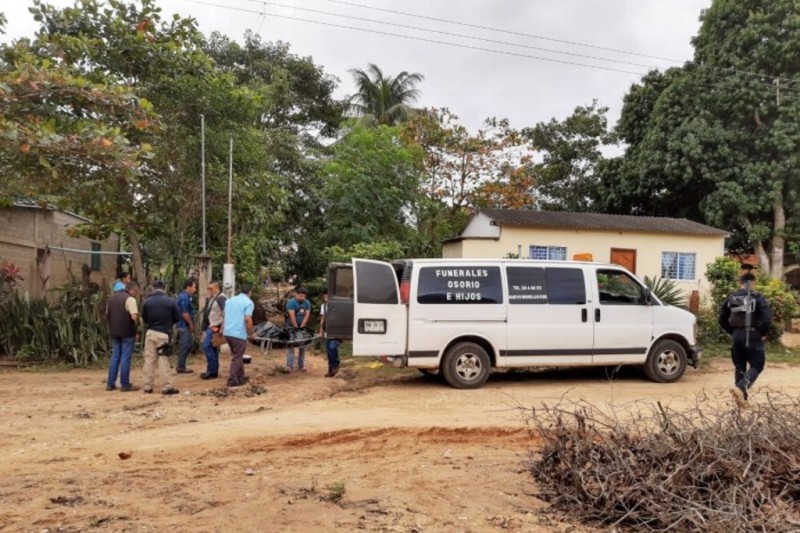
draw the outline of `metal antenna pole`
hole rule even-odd
[[[202,196],[201,200],[202,210],[202,254],[206,255],[207,251],[206,226],[206,185],[205,172],[206,168],[205,157],[205,126],[204,115],[200,114],[201,122],[201,192]]]
[[[231,134],[230,138],[229,153],[229,176],[228,199],[228,232],[227,255],[227,262],[232,264],[232,196],[233,155],[233,138]]]

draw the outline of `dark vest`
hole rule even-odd
[[[125,290],[114,293],[109,299],[107,314],[109,325],[109,329],[111,337],[120,338],[134,337],[137,332],[137,326],[128,312],[125,307],[125,303],[131,295]]]

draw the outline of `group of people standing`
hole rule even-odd
[[[177,331],[177,374],[188,374],[193,372],[186,364],[194,345],[195,313],[193,298],[199,288],[195,279],[188,279],[176,299],[166,294],[166,287],[163,281],[154,281],[152,294],[144,300],[140,313],[137,298],[141,287],[124,272],[114,284],[114,292],[108,302],[107,311],[112,351],[106,389],[110,391],[117,390],[117,378],[120,383],[119,390],[126,392],[140,390],[130,382],[131,361],[138,335],[140,318],[145,327],[143,380],[145,393],[153,393],[157,368],[160,378],[163,395],[172,395],[180,392],[173,385],[169,358],[172,354],[171,332]],[[219,282],[213,281],[207,286],[208,296],[202,315],[202,335],[201,346],[206,358],[206,371],[200,374],[200,378],[206,380],[219,378],[220,345],[227,343],[232,353],[227,385],[233,387],[245,384],[244,357],[249,339],[253,338],[253,318],[254,304],[251,298],[252,288],[246,284],[242,285],[238,294],[228,299],[222,292]],[[307,328],[311,315],[311,305],[304,288],[297,288],[295,296],[287,304],[287,327]],[[305,372],[305,345],[297,348],[290,347],[287,354],[287,368]],[[328,367],[327,378],[336,375],[339,367],[338,340],[327,339]],[[327,303],[321,309],[320,335],[324,337]]]
[[[197,290],[197,280],[188,279],[176,299],[166,294],[166,287],[163,281],[154,281],[152,294],[145,299],[139,312],[137,298],[140,288],[137,282],[129,280],[129,276],[124,274],[115,282],[114,291],[108,302],[107,311],[112,351],[106,390],[117,390],[117,378],[123,393],[140,389],[130,381],[131,361],[138,335],[140,318],[145,328],[143,381],[145,393],[153,393],[157,368],[160,375],[162,395],[172,395],[180,392],[173,385],[169,358],[172,354],[171,332],[177,330],[178,358],[176,372],[180,374],[193,373],[186,365],[194,344],[195,312],[193,297]],[[207,370],[200,375],[201,379],[216,379],[219,374],[219,346],[226,342],[231,350],[231,364],[227,386],[239,386],[245,384],[244,359],[248,339],[253,335],[252,315],[254,307],[249,286],[243,285],[238,295],[228,299],[222,294],[218,282],[212,281],[207,288],[209,295],[203,314],[203,338],[201,345],[206,356]]]

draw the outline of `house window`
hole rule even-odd
[[[540,260],[557,260],[564,261],[567,257],[567,247],[549,246],[541,246],[533,245],[529,247],[529,258]]]
[[[91,245],[92,254],[91,255],[91,271],[100,271],[102,267],[101,260],[101,254],[99,253],[101,250],[101,244],[93,242]]]
[[[661,274],[662,278],[666,278],[676,280],[695,280],[696,253],[668,252],[662,252],[662,263]]]

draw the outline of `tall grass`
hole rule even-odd
[[[105,359],[110,351],[108,329],[105,313],[105,297],[101,292],[87,296],[83,293],[80,286],[70,285],[58,290],[58,299],[50,302],[43,298],[33,298],[15,291],[4,293],[0,299],[0,351],[21,360],[38,363],[66,362],[78,366],[87,366]]]

